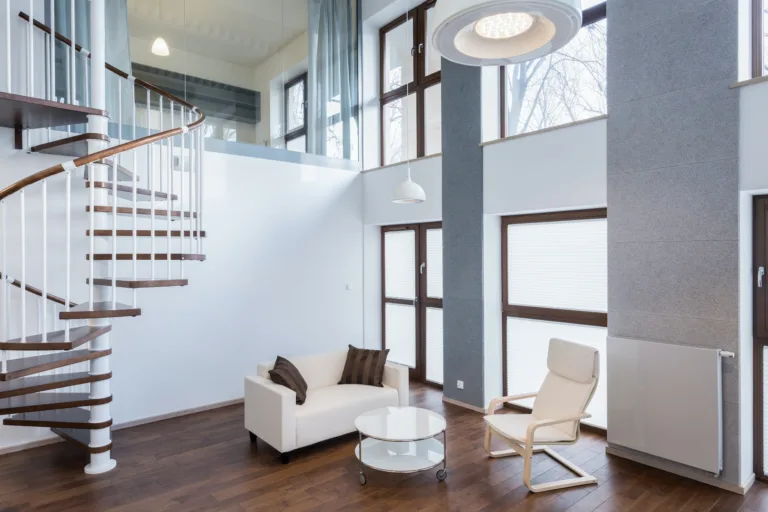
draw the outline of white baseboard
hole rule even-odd
[[[694,469],[690,469],[675,463],[658,458],[654,456],[624,449],[617,446],[607,446],[606,449],[607,454],[623,458],[658,469],[716,487],[741,495],[745,495],[754,483],[756,475],[752,474],[743,485],[732,484],[700,472]]]
[[[179,417],[238,404],[243,403],[244,398],[238,398],[187,409],[151,416],[118,424],[114,424],[110,429],[114,431],[166,420]],[[0,448],[0,456],[3,455],[65,441],[57,435],[53,434],[50,437],[24,442],[18,444]]]
[[[443,396],[442,400],[447,403],[468,409],[478,413],[486,414],[486,410],[483,408],[475,406],[456,400],[448,398]]]

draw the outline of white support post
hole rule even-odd
[[[76,55],[76,31],[75,0],[70,0],[70,25],[71,29],[70,64],[71,68],[70,72],[72,95],[72,104],[77,104],[77,92],[76,85],[77,81],[76,78],[77,74]]]
[[[5,15],[6,21],[5,26],[6,58],[6,88],[8,93],[12,93],[12,60],[11,37],[11,6],[10,8],[11,0],[5,0]],[[5,301],[5,294],[4,299]]]
[[[58,101],[56,94],[56,51],[55,10],[54,0],[50,0],[49,5],[51,25],[51,34],[50,43],[51,47],[50,52],[51,57],[50,68],[50,77],[52,85],[52,101]]]
[[[90,308],[93,309],[94,297],[94,291],[95,287],[94,283],[95,275],[94,271],[95,239],[95,173],[94,164],[88,164],[87,170],[89,181],[89,224],[90,228],[89,247],[89,300]]]
[[[21,189],[19,193],[20,197],[21,223],[21,238],[20,242],[21,248],[21,318],[21,341],[26,342],[26,264],[26,236],[25,189]]]
[[[47,251],[48,248],[47,243],[47,181],[45,178],[41,183],[42,209],[42,296],[43,304],[47,306],[48,287],[47,283],[48,277],[47,269],[48,265],[47,258],[48,258]],[[47,343],[47,307],[43,307],[42,314],[42,323],[43,327],[42,334],[42,341]]]
[[[34,90],[34,45],[33,41],[34,37],[34,27],[33,23],[34,15],[34,0],[29,0],[28,6],[29,12],[29,21],[27,25],[27,34],[28,38],[27,49],[27,77],[28,81],[27,90],[27,95],[31,97],[35,97]]]
[[[71,176],[74,165],[69,162],[65,173],[66,181],[66,215],[65,242],[66,246],[65,253],[66,264],[65,283],[65,310],[70,311],[71,275]],[[65,320],[65,341],[70,341],[70,320]],[[72,168],[69,168],[70,164]]]
[[[184,195],[185,150],[186,144],[186,129],[180,136],[180,158],[179,189],[178,196],[179,194],[180,228],[179,244],[180,252],[179,269],[180,273],[179,277],[184,279],[184,241],[185,213],[184,208],[185,204]],[[184,130],[186,127],[185,110],[182,104],[180,106],[180,125]]]
[[[9,304],[7,292],[7,283],[8,279],[7,272],[9,267],[7,258],[6,221],[6,202],[0,200],[0,214],[2,217],[1,223],[2,233],[2,283],[1,287],[2,299],[2,308],[3,306],[2,317],[3,341],[8,341],[9,337],[9,328],[8,324],[9,318],[8,314],[9,310]],[[6,362],[7,354],[4,349],[2,352],[1,370],[2,374],[6,372]]]
[[[173,158],[174,138],[171,136],[168,140],[169,144],[168,159],[168,190],[169,198],[166,212],[167,214],[167,278],[171,280],[172,264],[171,258],[172,256],[172,216],[173,202],[172,198],[173,190]],[[170,101],[170,129],[174,128],[174,102]]]
[[[132,199],[133,203],[132,218],[133,225],[132,229],[133,261],[133,279],[137,280],[138,276],[137,273],[138,263],[137,248],[138,244],[137,235],[137,201],[138,159],[137,149],[132,149],[132,156],[133,184]],[[132,78],[129,78],[131,87],[132,121],[132,140],[137,140],[136,121],[136,108],[135,87]],[[137,308],[137,291],[134,287],[132,290],[132,306]],[[145,150],[150,150],[148,145]]]
[[[154,144],[149,144],[147,151],[147,160],[149,187],[151,196],[150,219],[150,259],[151,279],[155,278],[155,198],[154,194],[155,188],[154,184],[155,178],[153,170],[154,154],[153,152]],[[147,122],[148,134],[151,134],[151,116],[151,91],[147,88],[146,93],[147,114],[146,116]],[[159,147],[159,151],[162,152],[162,142]],[[162,110],[160,114],[162,119]]]
[[[93,109],[106,110],[106,83],[105,60],[106,37],[105,28],[105,0],[90,0],[90,41],[91,45],[90,90]],[[108,450],[101,453],[90,454],[90,462],[84,470],[89,474],[104,473],[114,468],[117,464],[111,457],[111,452]],[[90,430],[90,447],[105,446],[111,442],[110,428]],[[90,422],[97,423],[108,421],[111,417],[109,404],[90,406]],[[89,118],[88,132],[107,135],[107,117],[92,114]],[[90,361],[90,374],[95,375],[110,373],[110,355]],[[111,379],[91,383],[91,398],[104,398],[111,395],[110,387]],[[108,350],[111,346],[110,332],[99,337],[91,342],[91,350],[98,351]],[[109,195],[107,190],[94,191],[98,204],[107,204]],[[89,141],[89,153],[104,149],[107,143],[103,141]],[[94,292],[96,302],[102,302],[106,300],[104,287],[97,287]],[[98,215],[95,229],[105,229],[108,225],[105,215]],[[104,164],[93,165],[101,174],[98,178],[102,181],[109,181],[103,178],[107,170]],[[105,319],[92,320],[92,325],[108,325],[109,321]],[[106,241],[99,240],[100,249],[106,249]],[[117,176],[112,176],[116,183]],[[98,266],[103,270],[104,264]]]

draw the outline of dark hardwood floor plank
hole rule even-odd
[[[262,441],[252,444],[243,428],[243,405],[237,405],[113,432],[113,456],[119,463],[116,471],[94,478],[82,473],[88,457],[79,447],[64,442],[0,457],[0,510],[103,511],[135,512],[139,511],[230,512],[263,511],[399,511],[442,512],[447,511],[586,512],[615,510],[661,512],[764,511],[768,502],[768,486],[757,482],[746,498],[605,454],[605,439],[597,434],[583,432],[581,442],[555,449],[599,478],[597,485],[536,494],[530,493],[522,482],[523,458],[488,459],[483,448],[483,415],[442,402],[439,390],[413,384],[410,404],[431,409],[447,417],[449,479],[438,483],[433,470],[411,475],[388,474],[367,470],[368,485],[360,486],[357,475],[359,470],[353,450],[358,438],[354,435],[345,436],[296,451],[289,465],[280,464],[276,452]],[[532,470],[534,482],[558,480],[573,476],[543,453],[535,455]]]

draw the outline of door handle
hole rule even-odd
[[[419,271],[422,276],[424,274],[424,270],[426,265],[424,262],[422,262],[419,268]]]
[[[761,266],[758,268],[757,283],[757,287],[762,289],[763,285],[763,278],[765,274],[765,267]]]

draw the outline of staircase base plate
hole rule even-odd
[[[85,474],[93,475],[100,474],[108,472],[112,470],[116,467],[116,461],[113,459],[108,459],[105,463],[94,466],[92,463],[87,465],[84,470]]]

